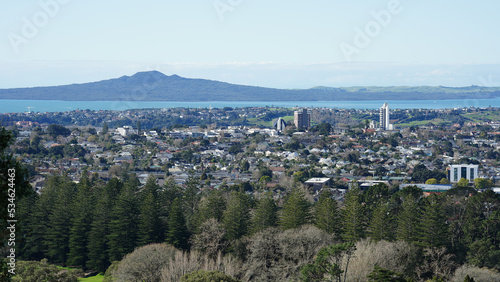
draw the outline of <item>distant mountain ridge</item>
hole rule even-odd
[[[401,86],[385,87],[347,87],[337,88],[320,86],[308,89],[280,89],[240,85],[211,80],[186,78],[175,75],[168,76],[158,71],[148,71],[146,72],[139,72],[133,75],[95,82],[57,86],[25,88],[0,89],[0,99],[31,100],[98,101],[349,101],[372,100],[432,100],[455,99],[487,99],[500,97],[500,87],[483,87],[479,86],[459,87],[428,86],[410,87]]]

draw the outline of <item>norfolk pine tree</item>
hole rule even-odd
[[[396,238],[399,240],[404,240],[410,243],[418,241],[418,232],[420,224],[420,209],[417,200],[412,195],[408,195],[403,199],[402,208],[398,216],[397,223]]]
[[[64,176],[56,176],[52,181],[53,188],[56,192],[50,214],[49,216],[48,227],[46,231],[45,239],[47,247],[47,256],[54,262],[66,264],[67,256],[69,252],[69,241],[72,218],[72,212],[71,212],[73,200],[76,189],[76,185]]]
[[[28,258],[32,257],[30,251],[37,245],[32,245],[37,241],[30,241],[29,240],[33,240],[33,227],[35,224],[35,220],[34,216],[36,204],[39,198],[38,193],[31,193],[31,194],[20,199],[17,203],[17,208],[16,213],[18,218],[23,220],[18,221],[19,226],[16,231],[17,233],[17,242],[18,246],[17,250],[21,257]]]
[[[150,176],[141,194],[141,199],[140,201],[138,223],[137,245],[140,246],[146,245],[152,243],[157,243],[163,241],[164,234],[161,221],[160,220],[160,210],[158,201],[159,187],[156,183],[156,178]]]
[[[56,183],[54,183],[54,177],[48,177],[46,186],[45,186],[43,194],[39,195],[34,207],[33,213],[30,217],[30,221],[32,224],[29,231],[30,235],[26,239],[26,244],[28,245],[21,247],[25,250],[28,257],[42,259],[47,257],[48,249],[46,237],[49,227],[48,223],[50,214],[51,214],[54,202],[57,195]]]
[[[257,206],[252,217],[251,222],[252,234],[262,230],[267,229],[265,228],[276,226],[278,221],[277,214],[278,208],[275,203],[275,202],[271,196],[265,196],[258,201]]]
[[[488,190],[468,198],[467,209],[465,215],[464,234],[465,238],[465,242],[469,250],[467,256],[467,260],[471,263],[481,267],[499,268],[498,263],[500,259],[500,196],[491,190]]]
[[[243,192],[239,192],[233,191],[229,196],[227,208],[223,215],[223,220],[224,226],[226,230],[226,238],[229,240],[233,240],[238,239],[247,234],[250,218],[250,213],[249,200],[247,196]]]
[[[18,250],[20,251],[22,257],[32,260],[40,260],[45,257],[46,247],[43,243],[42,239],[45,233],[47,226],[49,210],[51,203],[46,196],[49,189],[44,190],[44,197],[35,193],[27,199],[25,198],[19,206],[20,206],[18,213],[19,218],[22,218],[21,224],[22,224],[22,234],[27,234],[19,236],[21,237]]]
[[[123,256],[133,251],[136,246],[137,238],[137,218],[138,210],[136,193],[138,188],[138,182],[135,177],[131,177],[126,182],[115,204],[112,209],[112,217],[109,226],[108,245],[109,249],[108,250],[110,261],[121,260]]]
[[[314,223],[316,227],[329,233],[330,234],[337,233],[340,229],[340,215],[337,203],[331,196],[331,193],[323,190],[318,201],[314,207]]]
[[[394,239],[395,224],[393,224],[394,220],[393,216],[391,215],[389,210],[388,203],[380,202],[375,209],[368,229],[368,235],[371,239],[376,241],[385,240],[390,241]]]
[[[102,272],[105,272],[110,263],[108,252],[108,242],[109,226],[111,219],[112,208],[116,200],[115,197],[121,190],[123,185],[117,178],[112,178],[106,185],[105,187],[100,187],[96,194],[97,198],[93,213],[93,218],[90,231],[88,245],[88,257],[89,259],[86,265],[88,268]]]
[[[354,187],[349,190],[345,197],[345,206],[342,212],[342,236],[345,241],[355,242],[360,239],[365,237],[366,220],[363,206],[360,202],[360,198],[361,192],[356,184]]]
[[[290,195],[288,197],[285,202],[279,218],[279,225],[284,229],[289,229],[296,228],[300,226],[309,222],[310,216],[310,206],[309,202],[305,198],[305,192],[300,188],[293,188]]]
[[[152,175],[151,174],[148,178],[146,183],[144,187],[141,192],[140,197],[142,201],[149,193],[152,193],[154,198],[158,197],[159,192],[160,188],[156,183],[157,178]]]
[[[108,227],[111,215],[110,216],[111,211],[109,205],[110,200],[108,199],[109,195],[103,195],[98,198],[94,208],[93,219],[89,236],[87,249],[88,251],[88,260],[86,263],[86,267],[103,273],[109,265],[108,246],[107,242],[108,242],[107,236],[109,228]]]
[[[198,209],[194,218],[196,222],[197,230],[207,219],[213,218],[219,222],[222,220],[223,214],[226,208],[226,202],[219,191],[212,191],[204,198],[200,201]]]
[[[115,178],[111,178],[106,184],[105,189],[101,190],[106,194],[107,198],[110,202],[110,208],[114,205],[117,198],[120,193],[122,188],[123,188],[123,184],[119,179]]]
[[[447,239],[447,233],[446,218],[442,209],[442,202],[440,197],[436,195],[432,195],[426,198],[427,204],[424,208],[422,215],[420,224],[419,241],[422,246],[427,247],[434,247],[445,246]]]
[[[177,248],[185,250],[189,249],[188,248],[188,243],[189,233],[187,228],[181,201],[180,198],[176,198],[173,202],[170,209],[169,216],[168,225],[168,229],[166,233],[166,242],[172,245]]]
[[[183,197],[182,202],[184,206],[183,208],[185,215],[186,226],[190,232],[195,232],[196,228],[196,220],[195,218],[200,199],[199,191],[200,184],[198,179],[194,176],[194,172],[190,170],[185,189],[183,192]]]
[[[139,208],[140,212],[138,219],[138,225],[137,246],[141,246],[146,245],[152,243],[157,243],[162,241],[163,237],[162,226],[161,222],[159,218],[159,209],[157,199],[151,191],[147,191],[147,195],[143,200]]]
[[[9,150],[9,146],[15,142],[14,133],[5,129],[4,127],[0,127],[0,192],[2,196],[0,196],[0,240],[2,244],[6,243],[10,232],[7,228],[9,224],[7,220],[15,219],[19,220],[16,229],[23,225],[22,221],[27,218],[21,218],[22,213],[16,215],[9,212],[12,207],[12,197],[8,196],[14,196],[15,204],[19,205],[20,201],[23,197],[33,197],[34,192],[29,183],[29,172],[13,155]],[[7,269],[6,260],[0,260],[0,268]],[[17,230],[18,234],[15,240],[20,240],[20,230]],[[23,247],[18,245],[17,248],[18,252]],[[0,277],[2,276],[2,272],[0,270]],[[40,222],[39,224],[47,223],[45,222]]]
[[[194,172],[191,171],[188,178],[186,182],[186,188],[183,194],[184,194],[184,200],[187,211],[187,213],[188,217],[189,217],[194,214],[197,208],[200,198],[198,194],[200,184],[198,180],[194,175]]]
[[[174,180],[171,176],[165,179],[165,183],[161,190],[158,193],[159,218],[165,231],[167,228],[169,211],[172,205],[173,201],[177,198],[183,198],[182,190],[176,185]],[[162,237],[164,238],[165,233]]]
[[[79,183],[77,186],[77,194],[72,205],[73,220],[70,232],[69,243],[68,265],[84,267],[88,259],[87,253],[88,237],[90,232],[92,220],[92,211],[91,207],[93,201],[91,184],[87,174],[86,169],[83,173]]]
[[[367,218],[372,218],[374,211],[380,203],[388,201],[390,197],[390,193],[389,188],[386,184],[382,183],[377,184],[370,187],[360,195],[360,201],[365,203],[365,213],[367,216]]]

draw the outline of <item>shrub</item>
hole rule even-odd
[[[247,257],[244,265],[245,281],[247,281],[254,277],[260,277],[260,280],[271,280],[269,276],[273,276],[269,272],[275,268],[279,268],[280,262],[283,256],[283,250],[278,242],[279,242],[278,237],[282,231],[277,228],[269,228],[265,230],[257,233],[255,235],[248,239],[247,250]]]
[[[120,263],[120,261],[114,261],[108,268],[105,273],[103,278],[103,282],[109,282],[116,281],[115,276],[116,270],[117,270]]]
[[[176,282],[187,274],[200,270],[209,271],[220,271],[232,276],[236,276],[237,272],[240,268],[240,263],[229,256],[224,256],[219,252],[215,259],[198,251],[192,250],[194,251],[188,252],[176,251],[174,258],[169,264],[162,268],[161,273],[161,282]]]
[[[333,236],[311,225],[307,225],[294,229],[283,231],[277,228],[269,228],[263,231],[257,233],[248,239],[247,251],[248,255],[243,267],[241,276],[243,281],[285,281],[298,278],[300,274],[300,269],[303,265],[313,262],[315,256],[321,248],[330,245],[334,243]]]
[[[286,252],[283,252],[285,261],[297,264],[303,264],[312,261],[317,252],[323,247],[330,245],[334,242],[334,237],[326,232],[312,225],[307,225],[296,229],[288,230],[280,234],[279,238],[281,247]]]
[[[49,264],[45,258],[41,261],[18,261],[16,267],[16,276],[12,277],[12,281],[34,282],[43,281],[50,281],[73,282],[77,282],[79,277],[83,276],[83,272],[78,269],[72,270],[68,270],[60,268],[55,265]]]
[[[480,268],[466,264],[459,267],[455,270],[454,274],[450,280],[450,281],[455,282],[463,282],[467,274],[471,278],[476,282],[481,282],[500,281],[500,273],[495,270],[490,269],[486,268]]]
[[[114,272],[113,277],[119,281],[161,281],[161,269],[170,264],[177,250],[172,246],[165,244],[151,244],[136,249],[131,253],[125,256]]]
[[[415,268],[418,262],[419,254],[418,248],[404,241],[390,242],[382,240],[382,241],[375,242],[368,240],[361,240],[356,243],[356,250],[350,261],[349,268],[347,274],[347,281],[365,281],[368,275],[373,271],[375,266],[385,269],[404,274],[406,276],[413,276]]]

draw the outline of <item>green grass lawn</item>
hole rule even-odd
[[[79,278],[78,281],[91,282],[102,282],[104,277],[102,274],[98,274],[98,275],[86,278]],[[77,268],[66,267],[58,266],[58,268],[68,270],[72,270]]]
[[[470,119],[474,122],[496,121],[500,120],[500,116],[499,116],[498,112],[484,112],[482,113],[469,113],[463,114],[463,116]]]
[[[407,123],[397,123],[396,126],[403,127],[417,126],[426,125],[430,123],[432,123],[435,125],[439,125],[445,123],[450,123],[442,119],[436,118],[437,119],[418,121],[414,121]]]
[[[270,121],[265,121],[261,120],[258,118],[250,118],[246,120],[249,122],[249,123],[257,126],[272,127],[274,122],[277,118]],[[282,119],[285,120],[289,125],[289,122],[292,122],[293,124],[294,116],[283,116]]]
[[[102,274],[100,274],[98,275],[86,278],[81,278],[77,281],[92,282],[102,282],[104,277]]]

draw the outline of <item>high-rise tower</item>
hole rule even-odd
[[[309,129],[310,127],[310,115],[307,110],[308,109],[302,109],[300,112],[299,110],[294,112],[294,123],[297,129],[301,129],[299,128],[305,129]]]
[[[388,130],[390,129],[389,120],[389,105],[386,103],[384,103],[382,107],[380,109],[380,129],[383,130]]]

